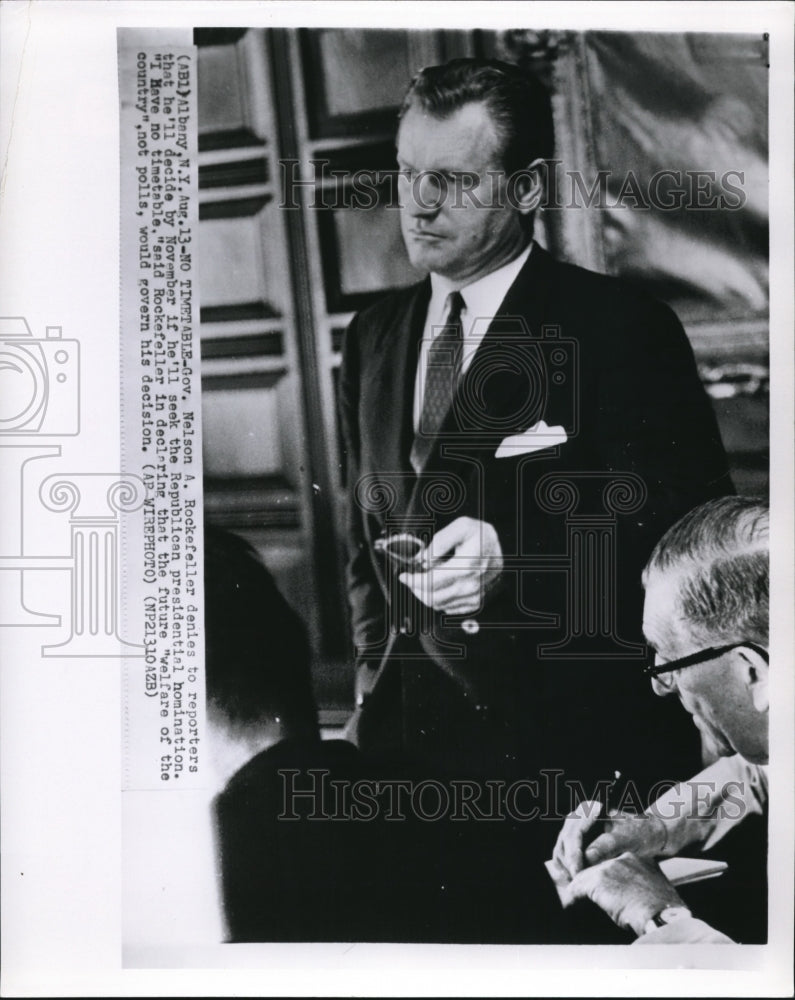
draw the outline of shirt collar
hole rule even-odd
[[[443,276],[434,273],[430,274],[432,293],[430,311],[434,318],[442,318],[448,309],[447,300],[452,291],[459,290],[463,296],[469,315],[493,316],[530,255],[532,244],[532,240],[519,255],[508,263],[465,286],[460,286]]]

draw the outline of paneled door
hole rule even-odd
[[[389,206],[386,187],[378,188],[378,203],[365,209],[351,202],[346,185],[353,171],[393,171],[397,111],[408,81],[422,65],[476,52],[478,40],[474,33],[322,29],[318,30],[196,29],[194,38],[199,50],[201,308],[206,518],[245,537],[259,552],[287,598],[306,622],[312,645],[315,689],[325,723],[340,722],[352,705],[351,651],[344,583],[344,475],[336,407],[336,382],[343,333],[355,310],[387,290],[418,280],[403,250],[396,206]]]

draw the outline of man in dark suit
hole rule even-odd
[[[556,261],[532,239],[533,217],[543,189],[543,158],[551,156],[551,118],[547,96],[515,67],[495,62],[459,60],[424,70],[412,82],[403,107],[397,142],[403,234],[412,265],[430,275],[419,284],[388,296],[355,317],[347,332],[341,377],[341,405],[349,479],[349,592],[357,657],[358,742],[363,749],[444,770],[495,777],[547,766],[585,780],[625,769],[651,781],[679,759],[683,776],[695,762],[695,744],[673,714],[661,714],[641,680],[640,571],[657,538],[683,513],[708,498],[732,491],[720,437],[684,331],[672,311],[629,284]],[[397,533],[410,533],[428,544],[424,554],[402,567],[377,550]]]

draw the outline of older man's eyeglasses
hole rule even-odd
[[[747,648],[755,652],[764,658],[765,662],[769,662],[769,656],[768,651],[754,642],[744,641],[716,647],[710,647],[681,658],[658,664],[648,664],[643,671],[646,676],[654,677],[701,663],[717,658],[732,650],[739,648]]]

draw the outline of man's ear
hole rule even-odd
[[[530,163],[527,167],[513,175],[509,180],[509,189],[513,206],[521,213],[526,215],[536,211],[543,203],[546,184],[547,165],[545,160],[538,158]]]
[[[749,691],[755,709],[761,713],[767,713],[769,709],[769,665],[763,657],[752,649],[745,647],[741,647],[737,650],[741,677]]]

